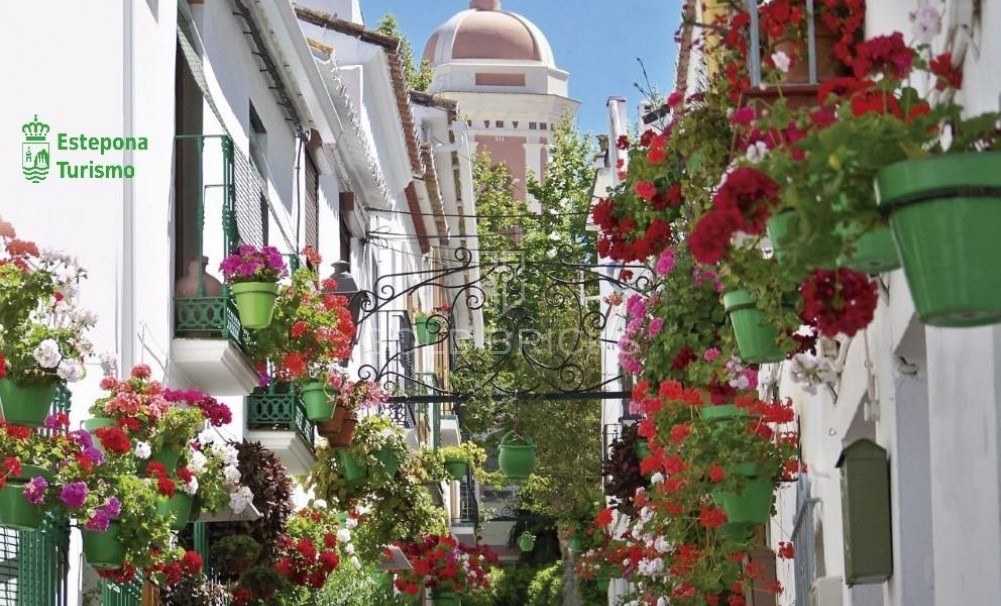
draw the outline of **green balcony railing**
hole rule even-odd
[[[425,415],[431,414],[432,446],[435,451],[441,447],[441,419],[443,404],[440,402],[436,402],[429,405],[422,405],[422,414]],[[417,378],[419,382],[418,390],[419,394],[425,396],[434,394],[441,386],[439,378],[437,374],[432,372],[418,373]]]
[[[279,384],[259,390],[247,397],[247,417],[248,429],[257,430],[294,431],[311,448],[315,448],[315,433],[313,424],[307,419],[297,388]]]

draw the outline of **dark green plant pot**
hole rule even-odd
[[[529,552],[533,551],[535,546],[536,541],[536,537],[526,532],[519,536],[517,542],[519,549],[523,552]]]
[[[707,420],[721,420],[740,417],[746,417],[748,413],[747,409],[738,408],[733,404],[704,406],[698,409],[701,416]]]
[[[194,500],[192,496],[178,491],[173,497],[167,498],[161,498],[157,506],[157,510],[160,516],[165,517],[172,517],[171,529],[175,531],[180,531],[184,529],[190,521],[193,507]]]
[[[901,266],[900,258],[889,227],[885,226],[880,226],[860,236],[838,260],[839,266],[846,267],[861,272],[875,274],[896,270]]]
[[[739,290],[724,294],[723,298],[726,311],[731,321],[741,358],[744,362],[755,364],[778,362],[785,359],[785,355],[778,346],[778,331],[774,328],[764,324],[764,313],[755,306],[755,300],[747,291]]]
[[[59,383],[53,381],[25,386],[16,385],[10,378],[2,378],[0,382],[0,401],[5,422],[10,424],[34,427],[41,427],[50,411],[51,404]]]
[[[599,591],[603,592],[607,592],[609,588],[611,579],[608,577],[600,577],[596,579],[597,586]]]
[[[278,284],[269,282],[243,282],[229,285],[234,298],[241,323],[246,329],[262,329],[268,327],[271,323],[278,291]]]
[[[525,443],[518,443],[514,442],[516,435],[514,431],[509,431],[503,436],[499,446],[498,464],[501,471],[507,479],[520,480],[527,479],[534,470],[536,463],[536,445],[529,440]]]
[[[876,176],[879,205],[889,213],[889,221],[919,318],[924,324],[947,327],[973,327],[1001,322],[1001,273],[997,266],[1001,251],[1001,152],[949,154],[901,162],[882,169]]]
[[[744,464],[737,468],[734,473],[744,477],[744,488],[739,492],[714,491],[712,495],[714,501],[722,507],[727,516],[727,522],[734,524],[761,524],[767,522],[770,517],[774,485],[771,479],[758,475],[759,471],[757,466],[753,464]]]
[[[637,439],[634,445],[635,453],[637,457],[641,460],[645,459],[651,455],[651,450],[648,441],[644,439]]]
[[[721,529],[721,535],[733,542],[743,542],[749,540],[753,535],[755,524],[737,523],[727,522]]]
[[[105,427],[113,427],[116,425],[116,421],[112,418],[108,417],[94,417],[83,422],[83,428],[93,434],[98,429]]]
[[[439,340],[443,336],[440,332],[441,328],[440,322],[428,316],[418,316],[415,321],[415,331],[419,345],[428,345]]]
[[[460,459],[446,459],[445,464],[444,462],[445,470],[452,479],[459,480],[464,479],[467,475],[467,467],[468,469],[467,461]]]
[[[7,484],[0,491],[0,526],[27,531],[37,530],[42,524],[45,512],[45,508],[31,504],[24,496],[23,491],[28,482],[20,480],[8,480]]]
[[[361,483],[366,479],[368,474],[365,466],[361,464],[346,450],[337,450],[338,459],[342,470],[342,474],[345,480],[350,483]]]
[[[581,553],[584,551],[583,544],[583,540],[579,536],[575,536],[569,539],[568,548],[575,553]]]
[[[119,524],[111,524],[106,532],[101,533],[85,530],[81,530],[85,559],[90,566],[96,569],[112,570],[121,568],[124,562],[124,548],[119,538],[120,528]]]
[[[54,480],[55,475],[52,470],[34,465],[24,464],[22,466],[22,471],[20,476],[8,478],[11,480],[23,480],[26,482],[31,480],[32,478],[40,476],[46,479],[51,484]]]
[[[398,454],[393,448],[388,445],[383,445],[377,454],[378,459],[382,465],[387,475],[394,476],[399,469],[401,462]]]
[[[767,220],[766,225],[767,233],[772,245],[775,256],[781,263],[791,252],[795,245],[789,242],[788,238],[791,226],[796,218],[796,213],[791,211],[786,211],[775,214]]]
[[[171,446],[165,446],[153,452],[150,457],[150,461],[157,461],[163,464],[169,474],[173,474],[176,470],[180,460],[180,454],[179,450]]]
[[[455,593],[435,590],[436,591],[432,591],[432,599],[435,606],[460,606],[461,602],[459,595]]]
[[[324,383],[317,381],[311,381],[302,385],[301,390],[301,396],[306,415],[309,420],[313,422],[322,422],[331,420],[334,413],[335,406],[331,399],[330,395],[326,389]]]

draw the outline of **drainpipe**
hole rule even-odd
[[[127,371],[136,363],[135,348],[136,323],[135,316],[135,251],[134,232],[135,216],[134,207],[135,191],[132,179],[123,179],[122,218],[122,237],[121,281],[118,346],[119,368]],[[134,21],[133,0],[123,0],[123,136],[134,136],[134,51],[133,47]],[[125,150],[123,160],[123,164],[133,164],[134,151]]]

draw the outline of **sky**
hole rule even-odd
[[[624,96],[629,100],[630,120],[635,122],[635,108],[644,96],[632,84],[646,84],[637,57],[643,60],[651,83],[661,95],[672,92],[677,52],[673,39],[680,20],[680,0],[502,0],[502,9],[523,15],[538,26],[548,39],[555,55],[558,67],[570,73],[570,96],[582,102],[578,117],[580,131],[600,134],[608,132],[605,103],[610,96]],[[411,42],[418,60],[431,33],[454,14],[469,7],[468,0],[360,0],[367,27],[375,28],[382,17],[390,12],[396,16],[401,31]]]

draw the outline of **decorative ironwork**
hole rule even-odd
[[[308,419],[296,388],[283,385],[278,387],[272,386],[266,391],[258,391],[247,397],[248,428],[252,430],[295,431],[311,448],[315,448],[315,437],[314,426]]]
[[[101,583],[101,602],[102,606],[138,606],[142,603],[143,585],[142,577],[138,577],[130,583],[124,585],[103,581]]]
[[[624,391],[606,391],[609,386],[617,384],[623,377],[588,379],[594,370],[578,354],[595,343],[613,343],[603,337],[609,316],[596,301],[602,283],[624,292],[645,290],[652,283],[644,267],[615,264],[573,263],[571,254],[558,252],[550,262],[528,262],[521,254],[501,252],[477,257],[467,247],[454,249],[453,258],[443,268],[390,274],[379,277],[371,289],[350,293],[350,302],[361,307],[359,326],[379,314],[400,313],[399,302],[426,287],[447,293],[448,311],[436,311],[427,318],[428,339],[417,343],[411,330],[401,330],[398,351],[375,363],[362,365],[358,376],[379,382],[396,396],[395,401],[439,403],[464,400],[469,394],[451,392],[413,372],[412,362],[415,351],[444,344],[452,356],[451,372],[473,371],[480,381],[469,392],[523,400],[600,399],[629,397]],[[488,369],[468,357],[459,343],[472,335],[458,334],[454,309],[462,307],[471,311],[484,310],[490,301],[494,330],[483,338],[491,355]],[[534,328],[543,320],[533,309],[571,314],[573,328],[558,335],[557,343]],[[536,378],[526,384],[506,385],[501,381],[502,372],[515,362],[523,362]],[[471,281],[457,280],[467,274],[479,276]],[[635,274],[635,278],[621,277],[626,272]]]
[[[407,402],[392,402],[380,405],[379,410],[380,414],[387,416],[400,427],[407,430],[412,429],[416,426],[416,416],[413,403]]]

